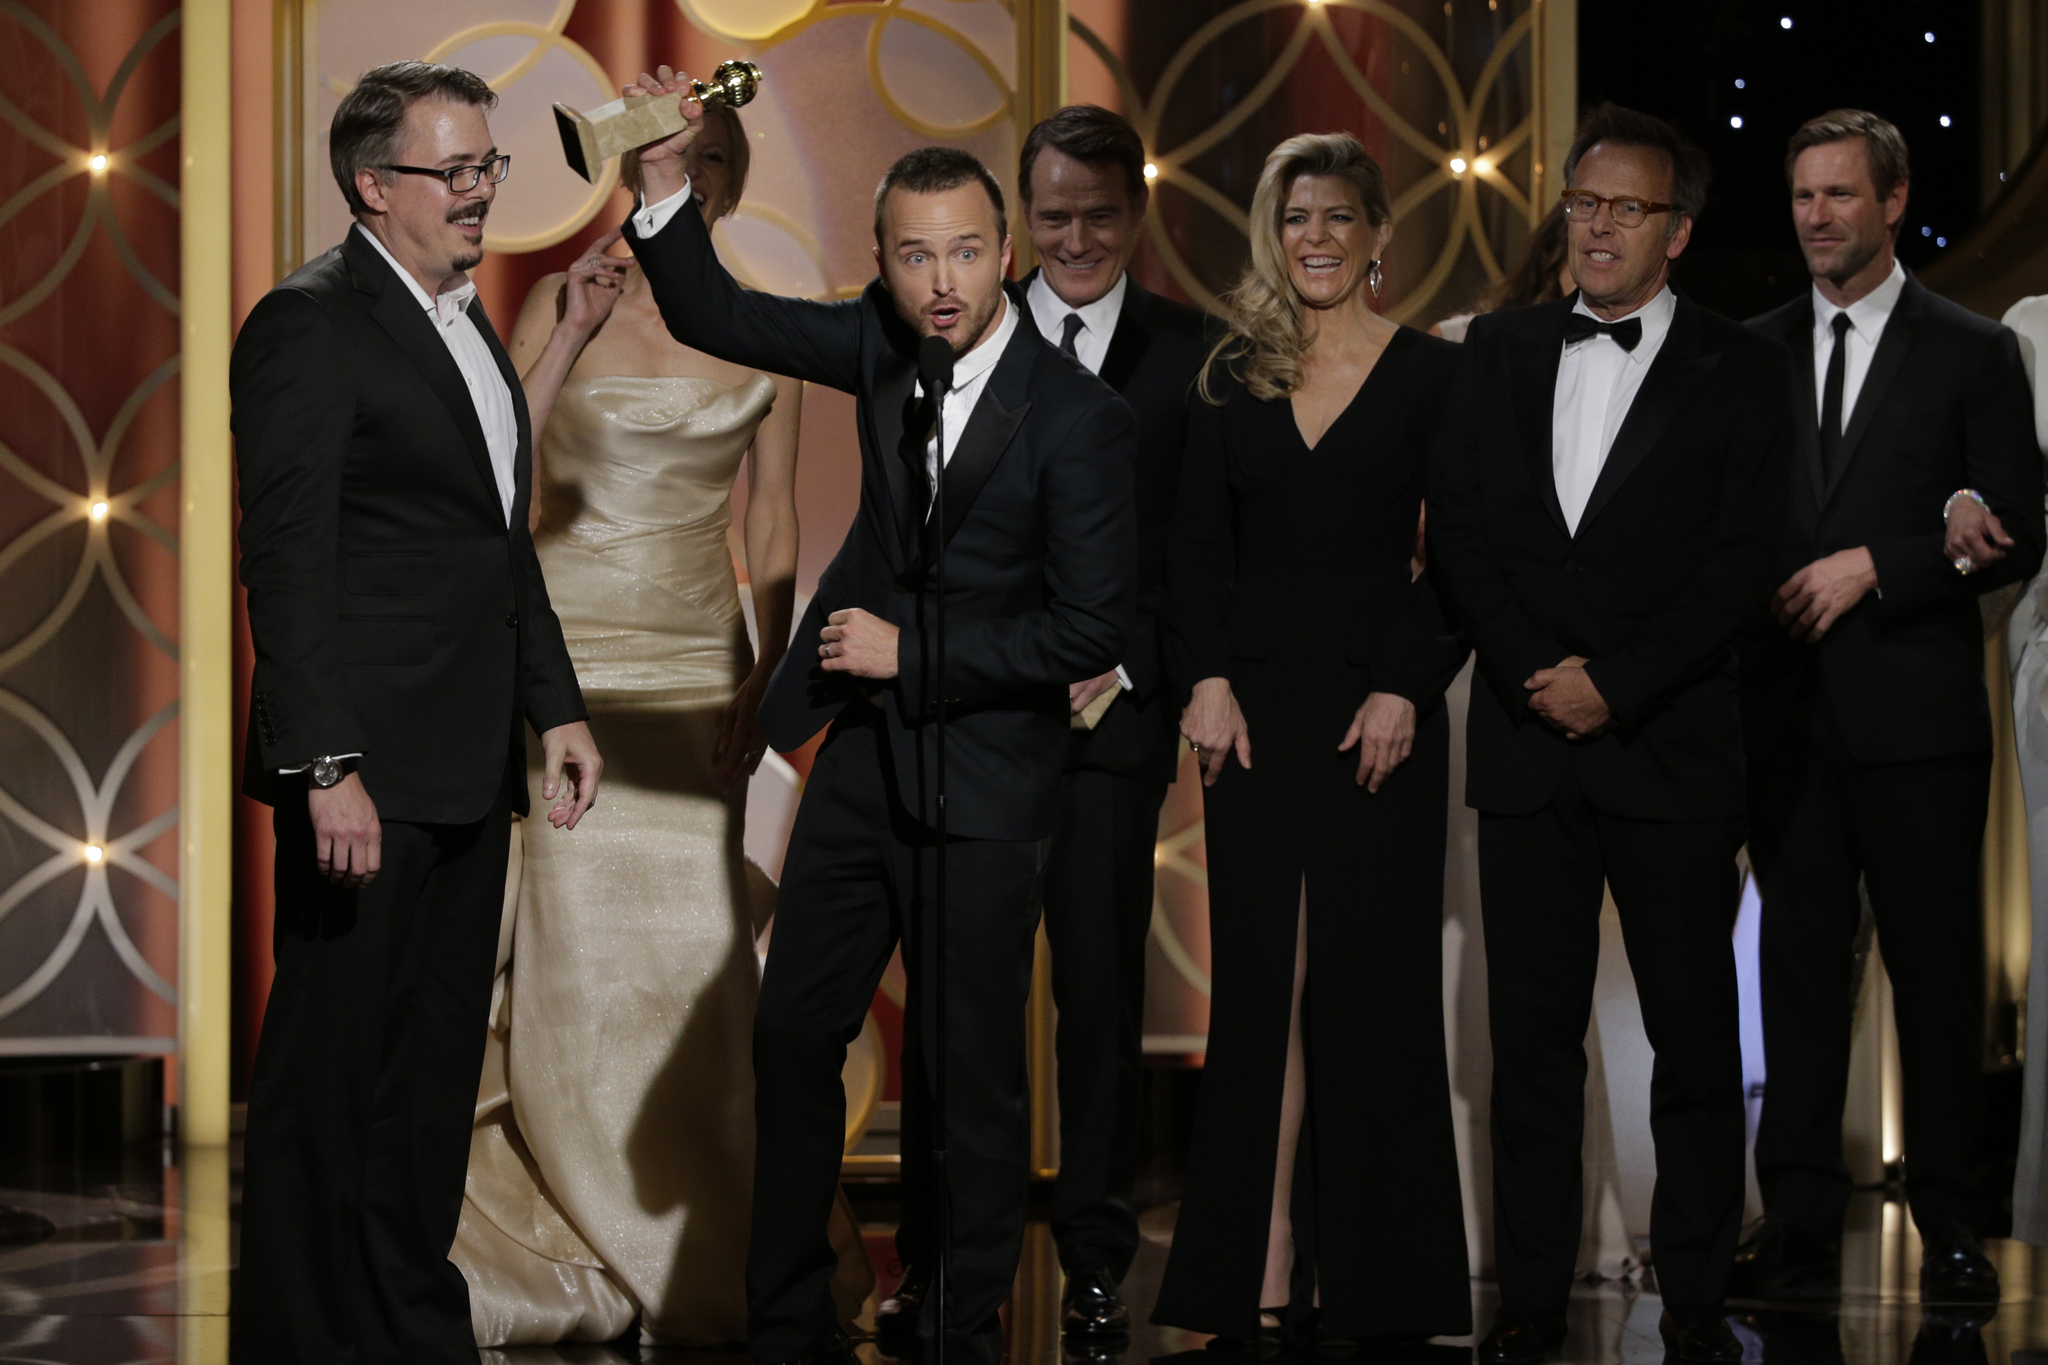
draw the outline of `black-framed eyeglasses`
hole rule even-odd
[[[509,172],[510,154],[500,154],[479,165],[470,165],[439,169],[392,164],[378,167],[387,171],[443,178],[452,193],[461,194],[474,190],[482,177],[494,185],[503,182]]]
[[[1628,196],[1607,197],[1596,195],[1588,191],[1567,189],[1561,196],[1566,219],[1579,222],[1591,222],[1602,204],[1607,205],[1614,223],[1623,228],[1638,227],[1652,214],[1672,211],[1675,205]]]

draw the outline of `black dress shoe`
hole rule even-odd
[[[1543,1323],[1528,1319],[1511,1319],[1504,1316],[1497,1320],[1478,1346],[1476,1354],[1480,1365],[1535,1365],[1552,1357],[1562,1348],[1566,1335],[1566,1325],[1561,1321]]]
[[[1975,1304],[1996,1304],[2000,1297],[2000,1284],[1997,1269],[1985,1255],[1981,1243],[1971,1231],[1958,1225],[1951,1225],[1930,1235],[1923,1232],[1922,1263],[1920,1273],[1922,1303]]]
[[[1722,1315],[1713,1313],[1681,1321],[1667,1310],[1660,1316],[1659,1330],[1667,1349],[1666,1365],[1739,1365],[1743,1358],[1743,1346]]]
[[[1127,1337],[1130,1329],[1130,1313],[1119,1295],[1117,1281],[1104,1268],[1081,1268],[1068,1275],[1062,1295],[1061,1310],[1062,1334],[1072,1336],[1090,1338]]]
[[[1828,1240],[1793,1228],[1781,1218],[1766,1213],[1738,1248],[1730,1275],[1728,1293],[1733,1298],[1770,1302],[1830,1300],[1840,1297],[1840,1255],[1838,1247]]]
[[[914,1263],[906,1267],[902,1279],[891,1296],[883,1300],[876,1309],[876,1339],[891,1354],[899,1354],[913,1344],[924,1302],[930,1290],[932,1274],[925,1266]]]

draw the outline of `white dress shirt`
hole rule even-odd
[[[1115,284],[1100,299],[1076,309],[1059,298],[1047,283],[1042,269],[1033,279],[1027,291],[1027,300],[1040,332],[1055,348],[1059,347],[1067,316],[1078,315],[1083,323],[1075,338],[1076,358],[1092,373],[1099,374],[1114,336],[1129,283],[1128,272],[1121,274]],[[1114,671],[1120,686],[1127,691],[1135,690],[1132,680],[1123,664],[1119,664]]]
[[[1641,338],[1633,351],[1625,350],[1609,336],[1599,335],[1564,346],[1556,382],[1553,411],[1553,470],[1556,492],[1568,527],[1574,535],[1615,439],[1644,380],[1669,331],[1676,300],[1668,285],[1632,315],[1642,322]],[[1599,320],[1581,296],[1573,311]]]
[[[514,465],[518,441],[518,423],[512,393],[490,349],[466,310],[477,292],[473,280],[430,297],[411,274],[401,266],[375,234],[358,225],[353,230],[362,234],[383,256],[429,317],[466,382],[486,443],[497,488],[509,528],[515,495]]]
[[[1063,301],[1048,284],[1042,269],[1032,280],[1026,294],[1032,315],[1044,337],[1056,348],[1060,346],[1066,317],[1078,314],[1082,325],[1075,337],[1075,357],[1092,373],[1099,374],[1115,331],[1129,283],[1128,272],[1121,274],[1115,284],[1098,300],[1076,308]]]
[[[944,462],[950,463],[974,409],[987,385],[988,379],[1017,330],[1018,312],[1005,295],[1001,302],[1002,316],[982,342],[964,355],[955,357],[952,388],[945,394],[942,411],[942,432],[945,443]],[[937,445],[939,433],[935,433],[926,446],[926,466],[928,481],[935,490],[940,458]],[[913,383],[913,397],[922,399],[922,384]]]
[[[1842,339],[1845,348],[1841,417],[1842,429],[1846,431],[1883,332],[1903,290],[1906,278],[1903,268],[1895,259],[1891,272],[1875,289],[1843,310],[1824,298],[1816,285],[1813,289],[1815,413],[1819,414],[1825,407],[1825,381],[1834,346],[1833,318],[1846,312],[1851,326]]]

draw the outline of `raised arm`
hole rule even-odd
[[[366,731],[345,686],[336,648],[339,626],[341,480],[356,413],[350,366],[330,319],[313,299],[295,290],[278,290],[261,299],[244,324],[232,355],[230,379],[241,517],[238,534],[255,662],[254,686],[263,723],[254,726],[262,766],[271,771],[302,767],[321,757],[365,753]]]
[[[860,336],[862,305],[858,300],[836,303],[787,298],[742,288],[718,259],[708,230],[689,195],[683,156],[703,126],[702,106],[687,97],[689,79],[662,68],[658,78],[643,76],[641,85],[626,86],[626,94],[677,94],[690,121],[682,133],[639,150],[643,201],[622,231],[644,271],[665,325],[678,342],[736,364],[854,393],[860,391]]]

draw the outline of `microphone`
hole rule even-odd
[[[931,1289],[937,1348],[933,1365],[947,1365],[945,1344],[952,1256],[952,1215],[949,1174],[947,927],[948,860],[945,539],[946,524],[943,396],[952,388],[955,356],[950,343],[944,337],[928,336],[921,340],[917,358],[918,381],[935,409],[934,438],[940,451],[930,525],[935,544],[934,587],[936,734],[936,904],[928,909],[934,1004],[932,1015],[938,1047],[931,1088],[935,1118],[932,1125],[933,1209],[938,1245],[937,1265]]]
[[[917,373],[919,382],[926,394],[935,398],[953,387],[954,353],[950,344],[944,337],[928,336],[920,344],[917,360]]]

